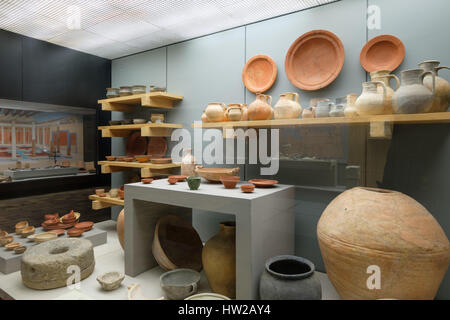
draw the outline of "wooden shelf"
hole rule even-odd
[[[90,195],[89,198],[92,202],[92,209],[95,210],[99,210],[113,206],[124,206],[124,200],[123,200],[119,198],[101,197],[96,195]]]
[[[115,137],[128,137],[132,131],[139,130],[141,131],[141,136],[154,137],[170,137],[173,129],[183,128],[183,124],[155,123],[151,123],[149,124],[135,124],[125,125],[103,126],[99,126],[98,129],[102,131],[102,137],[106,138]]]
[[[106,99],[98,100],[98,103],[102,105],[102,110],[105,111],[132,112],[135,105],[139,105],[143,107],[148,107],[166,109],[172,109],[174,106],[174,102],[182,100],[183,96],[178,95],[164,92],[152,92],[150,93],[140,94]]]
[[[181,167],[181,163],[159,164],[145,163],[133,162],[111,161],[99,161],[98,163],[101,167],[101,172],[104,174],[111,174],[109,173],[131,170],[138,167],[141,171],[141,177],[146,178],[160,175],[171,174],[176,174],[176,171]]]

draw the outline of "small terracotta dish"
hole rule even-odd
[[[48,241],[53,240],[57,238],[57,235],[54,233],[47,232],[45,233],[38,234],[34,236],[34,241],[37,243],[42,243]]]
[[[13,242],[15,243],[10,243],[5,245],[6,250],[14,250],[14,248],[22,246],[21,245],[21,243],[19,242]]]
[[[25,238],[35,233],[35,227],[33,226],[29,226],[27,227],[23,229],[22,230],[21,235],[24,239]]]
[[[14,252],[17,254],[21,254],[25,252],[27,248],[24,246],[19,246],[14,248]]]
[[[177,183],[178,181],[179,180],[175,177],[172,176],[168,178],[168,180],[169,184],[173,185]]]
[[[8,244],[13,242],[14,241],[14,237],[12,236],[5,236],[1,238],[0,239],[0,245],[3,246],[7,245]]]
[[[52,218],[54,219],[47,220],[43,222],[43,225],[48,226],[52,226],[56,225],[60,223],[60,220],[56,218]]]
[[[99,195],[105,193],[105,189],[96,189],[95,192],[96,195]]]
[[[67,232],[63,229],[57,229],[49,231],[49,233],[53,233],[57,235],[58,236],[64,235]]]
[[[150,160],[152,164],[165,164],[172,163],[172,158],[154,158]]]
[[[84,232],[84,230],[75,228],[72,228],[67,231],[68,236],[71,237],[80,237]]]
[[[277,68],[276,64],[272,58],[266,55],[261,54],[253,57],[248,60],[244,67],[242,74],[243,81],[246,88],[250,91],[254,93],[262,93],[266,91],[271,88],[277,76]]]
[[[226,189],[234,189],[239,181],[240,181],[240,177],[236,176],[230,176],[228,177],[221,177],[221,179],[220,179],[222,183]]]
[[[254,185],[258,188],[271,187],[277,184],[278,184],[278,182],[277,180],[259,179],[252,179],[254,180],[249,180],[248,182],[253,184]]]
[[[106,160],[109,161],[115,161],[116,159],[116,157],[114,156],[106,156]]]
[[[97,277],[97,281],[99,282],[103,289],[107,291],[111,291],[117,289],[121,284],[124,279],[124,274],[119,272],[107,272]]]
[[[246,185],[241,185],[241,191],[245,193],[252,193],[254,191],[255,187],[256,186],[252,184],[248,184]]]
[[[149,178],[145,179],[141,179],[141,182],[144,184],[148,184],[152,183],[153,179]]]
[[[125,157],[123,160],[123,161],[128,162],[133,162],[134,161],[134,157]]]
[[[134,157],[137,161],[141,163],[145,163],[149,161],[150,161],[151,156],[147,155],[139,155]]]
[[[56,214],[45,214],[44,219],[46,220],[50,220],[54,218],[55,218],[59,219],[60,217],[59,218],[59,213],[54,213]]]
[[[405,56],[405,47],[400,39],[392,35],[382,35],[375,37],[368,41],[363,48],[360,54],[360,62],[362,67],[368,72],[372,72],[382,70],[387,70],[392,72],[394,70],[401,64]]]
[[[94,224],[94,222],[88,221],[84,222],[82,222],[75,225],[74,228],[79,229],[84,231],[88,231],[91,230]]]
[[[100,197],[105,197],[108,195],[105,193],[103,193],[98,196]]]
[[[71,221],[71,223],[75,220],[75,221],[80,219],[81,214],[79,212],[75,212],[72,210],[71,212],[63,216],[60,220],[61,223],[66,223],[63,221]]]

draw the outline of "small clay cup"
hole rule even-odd
[[[14,237],[12,236],[5,236],[1,238],[0,239],[0,245],[3,246],[7,245],[8,244],[13,242],[14,241]]]
[[[117,198],[118,196],[118,189],[110,189],[109,194],[111,198]]]
[[[24,246],[18,246],[20,247],[16,247],[15,246],[14,251],[16,254],[21,254],[25,252],[27,248]]]
[[[241,185],[241,191],[245,193],[252,193],[254,191],[255,187],[253,184],[249,184],[245,185]]]
[[[227,177],[222,177],[221,180],[222,183],[226,189],[234,189],[239,181],[240,181],[240,177],[236,176],[231,176]]]
[[[148,184],[152,183],[153,179],[141,179],[141,182],[144,184]]]
[[[173,185],[177,183],[178,182],[178,178],[173,176],[169,177],[168,180],[169,184]]]
[[[187,182],[190,189],[191,190],[198,190],[200,186],[201,182],[201,178],[200,177],[190,176],[192,177],[187,177]]]

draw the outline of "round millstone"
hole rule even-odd
[[[74,276],[73,269],[68,267],[77,266],[80,268],[80,281],[86,278],[94,271],[95,263],[92,243],[88,240],[67,238],[68,239],[57,239],[39,244],[26,251],[22,258],[21,269],[22,281],[28,287],[39,290],[63,287],[67,285],[67,279]]]

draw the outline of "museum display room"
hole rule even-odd
[[[447,0],[285,0],[114,1],[110,0],[12,0],[0,2],[0,300],[449,300],[450,224],[450,44],[444,34],[450,30],[450,21],[442,17],[450,8]]]

